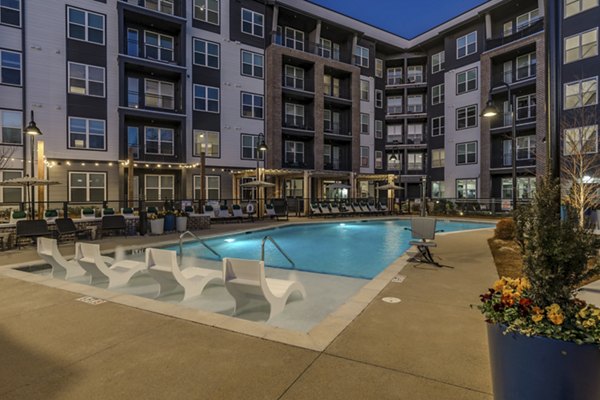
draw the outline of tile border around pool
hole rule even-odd
[[[323,351],[380,293],[390,282],[408,263],[409,257],[408,253],[416,251],[414,245],[360,289],[357,293],[325,318],[307,333],[289,330],[251,321],[188,307],[184,305],[167,303],[152,299],[109,291],[105,289],[17,270],[13,269],[23,265],[23,263],[0,266],[0,274],[16,279],[106,300],[118,304],[160,314],[242,334],[316,351]],[[297,221],[271,225],[255,229],[243,229],[212,235],[198,235],[203,239],[212,237],[265,230],[280,227],[314,223],[328,223],[324,221]],[[173,241],[152,243],[152,246],[161,246],[172,245]],[[124,251],[138,249],[140,245],[126,246]],[[372,218],[367,221],[392,220],[389,218]],[[469,218],[470,222],[494,223],[493,221],[473,220]],[[354,219],[335,219],[339,222],[358,221]],[[463,231],[439,233],[442,235],[455,234]],[[453,218],[444,220],[465,222],[464,220]],[[40,265],[44,262],[33,262],[26,265]],[[400,217],[394,219],[408,219]],[[492,229],[487,227],[479,229]]]

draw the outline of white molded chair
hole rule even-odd
[[[37,251],[39,256],[45,261],[52,266],[52,277],[55,277],[57,272],[64,273],[64,278],[68,279],[85,275],[86,271],[74,260],[67,260],[63,257],[58,248],[56,239],[54,239],[39,237],[37,243]]]
[[[274,218],[276,217],[276,213],[274,208],[272,204],[266,203],[265,204],[265,214],[267,217]]]
[[[241,308],[248,303],[250,299],[259,299],[268,302],[270,306],[269,320],[273,317],[282,312],[290,295],[296,291],[300,293],[303,299],[306,298],[306,292],[302,284],[296,281],[266,278],[265,273],[264,261],[229,258],[223,258],[223,278],[227,291],[234,297],[235,301],[234,314]]]
[[[28,216],[28,212],[27,211],[23,211],[15,210],[17,211],[12,211],[10,212],[9,223],[14,224],[18,221],[25,220],[27,220]]]
[[[80,215],[82,219],[92,219],[96,218],[95,211],[95,209],[93,208],[86,207],[81,209],[81,213]]]
[[[146,266],[144,262],[140,262],[129,260],[121,260],[116,262],[110,266],[106,263],[106,259],[100,254],[100,246],[96,244],[78,242],[76,245],[76,254],[75,259],[83,269],[85,269],[90,275],[90,283],[94,284],[98,282],[105,281],[108,277],[108,288],[126,285],[135,274],[146,270]]]
[[[223,276],[221,271],[214,270],[196,267],[188,267],[182,270],[178,264],[176,251],[148,248],[145,253],[146,267],[151,277],[159,283],[160,287],[157,297],[163,294],[174,290],[179,286],[183,287],[184,291],[183,301],[201,295],[205,287],[210,283],[214,281],[218,281],[222,284],[223,280]]]

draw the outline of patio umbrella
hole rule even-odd
[[[54,181],[50,181],[45,179],[41,179],[34,177],[25,176],[25,177],[11,179],[4,181],[0,182],[0,186],[11,186],[13,187],[20,186],[25,188],[26,197],[26,201],[29,205],[29,214],[31,219],[33,219],[33,207],[29,202],[30,188],[36,186],[42,186],[55,185],[60,184],[60,182]]]

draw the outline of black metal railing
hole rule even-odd
[[[515,41],[524,37],[526,37],[544,30],[544,21],[542,16],[536,20],[532,22],[529,26],[518,31],[510,35],[496,38],[490,39],[486,41],[486,50],[490,50],[501,46]]]

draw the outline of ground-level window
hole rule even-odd
[[[205,200],[220,200],[220,176],[216,175],[205,175]],[[193,180],[194,195],[194,199],[201,199],[201,176],[197,175],[194,175]]]
[[[443,181],[432,181],[432,190],[431,194],[432,198],[444,198],[445,196],[445,182]]]
[[[460,199],[473,199],[477,197],[477,179],[456,179],[456,197]]]
[[[517,177],[517,199],[530,199],[535,191],[536,187],[536,177]],[[513,186],[512,182],[512,178],[502,178],[502,191],[501,193],[502,199],[512,199],[512,190]]]
[[[145,197],[147,201],[169,200],[173,200],[174,198],[175,179],[173,175],[145,175]]]
[[[23,190],[21,186],[14,187],[6,186],[1,188],[0,193],[0,203],[17,203],[23,201]],[[12,179],[21,178],[22,176],[22,170],[4,170],[0,172],[0,177],[1,181],[4,181]]]
[[[69,172],[69,201],[74,202],[98,202],[106,200],[106,181],[107,177],[106,173],[78,172]]]
[[[304,193],[304,183],[303,179],[288,179],[285,183],[285,189],[286,197],[298,198],[302,198]]]

